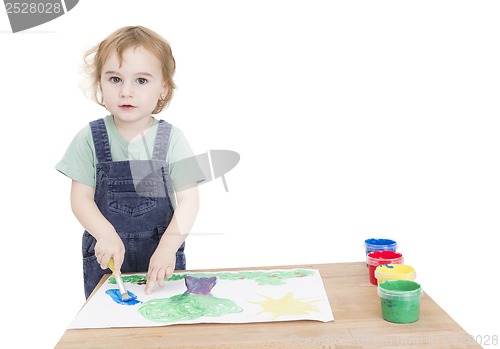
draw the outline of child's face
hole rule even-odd
[[[160,97],[166,95],[167,91],[167,87],[164,81],[160,61],[149,51],[142,47],[128,48],[123,53],[123,58],[121,66],[116,53],[110,56],[103,66],[100,83],[102,91],[104,105],[119,121],[132,122],[142,120],[150,117],[152,112],[155,108]]]

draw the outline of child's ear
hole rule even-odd
[[[105,99],[101,83],[99,81],[99,86],[100,96],[103,106],[104,104],[104,97]]]
[[[100,105],[104,106],[104,99],[102,87],[100,81],[97,84],[97,92],[96,97]]]
[[[167,82],[164,82],[162,88],[161,92],[161,96],[160,96],[162,100],[165,99],[168,93],[168,87]]]

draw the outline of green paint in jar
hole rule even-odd
[[[377,291],[381,301],[382,316],[384,320],[396,323],[409,323],[417,321],[419,318],[420,308],[421,288],[420,284],[410,280],[387,280],[378,285]]]

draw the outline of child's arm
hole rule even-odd
[[[199,194],[197,185],[192,186],[187,186],[175,191],[178,203],[171,221],[161,239],[159,244],[150,261],[147,280],[145,290],[145,294],[150,294],[156,281],[160,287],[164,287],[164,279],[171,277],[175,269],[176,259],[176,253],[181,244],[184,242],[194,223],[199,207]]]
[[[95,247],[95,254],[98,262],[102,269],[106,269],[111,256],[114,260],[115,271],[119,272],[124,258],[125,249],[122,241],[112,225],[102,214],[95,203],[94,198],[94,188],[74,180],[73,179],[71,190],[71,205],[73,212],[80,223],[97,241]]]

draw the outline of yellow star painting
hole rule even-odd
[[[258,295],[267,299],[260,302],[255,302],[249,301],[252,303],[261,305],[262,310],[259,314],[267,312],[274,313],[273,320],[281,316],[294,315],[307,315],[312,312],[319,312],[320,310],[316,306],[310,303],[318,302],[314,300],[307,302],[302,300],[306,299],[304,298],[295,299],[293,293],[289,292],[280,299],[274,299],[260,294]]]

